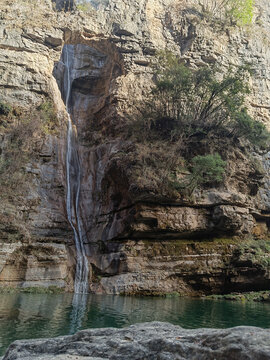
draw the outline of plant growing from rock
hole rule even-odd
[[[219,19],[225,22],[229,19],[231,24],[246,25],[251,23],[254,15],[254,0],[200,0],[199,4],[202,8],[204,13],[208,18],[213,19]]]
[[[204,186],[210,186],[217,185],[223,181],[223,177],[225,170],[226,166],[226,162],[222,160],[221,156],[217,153],[213,153],[215,154],[199,155],[192,158],[189,165],[190,171],[183,179],[177,179],[176,175],[177,171],[172,173],[170,177],[171,184],[174,188],[180,192],[185,192],[187,196],[191,196],[195,189]]]
[[[228,8],[227,14],[231,16],[232,21],[235,20],[238,24],[243,25],[250,24],[252,21],[254,14],[254,0],[231,0],[229,6],[229,10]]]
[[[135,164],[136,170],[132,174],[139,174],[135,183],[143,184],[142,188],[149,191],[172,196],[186,195],[190,196],[197,187],[217,186],[222,182],[227,156],[225,151],[222,160],[220,154],[224,145],[232,151],[244,142],[248,148],[256,146],[267,148],[270,142],[269,134],[264,125],[251,117],[245,105],[246,96],[250,93],[247,81],[250,71],[248,66],[239,67],[223,70],[217,66],[209,66],[196,69],[191,69],[180,61],[177,57],[170,53],[160,53],[156,63],[153,67],[154,84],[148,96],[139,104],[126,129],[128,138],[136,144],[135,151],[128,158],[130,164]]]
[[[236,256],[240,257],[242,256],[243,258],[251,261],[259,266],[266,267],[270,267],[270,243],[269,239],[266,240],[262,239],[256,240],[252,238],[247,241],[239,244],[238,248],[235,251]]]
[[[148,98],[144,101],[141,111],[145,129],[149,129],[147,136],[154,136],[175,141],[181,139],[183,146],[187,146],[190,140],[195,137],[203,138],[213,131],[216,135],[238,138],[243,137],[253,144],[265,146],[269,141],[269,134],[264,125],[252,118],[248,113],[245,103],[246,96],[250,91],[246,80],[250,72],[248,65],[223,71],[217,66],[207,66],[194,70],[182,63],[179,58],[170,53],[160,53],[155,68],[155,84]]]
[[[5,126],[0,127],[0,135],[2,135],[1,151],[0,158],[0,185],[2,190],[1,197],[8,196],[15,191],[20,190],[27,185],[27,175],[25,171],[25,167],[30,158],[35,157],[39,151],[37,139],[56,132],[56,127],[57,121],[56,111],[53,104],[50,100],[45,101],[30,113],[23,110],[15,109],[10,104],[5,104],[4,109],[8,109],[9,118],[8,122],[4,122]],[[0,126],[3,118],[7,118],[5,114],[0,115]]]
[[[195,157],[191,160],[191,183],[190,181],[191,186],[195,188],[201,185],[205,185],[222,182],[224,171],[225,173],[226,162],[222,160],[221,156],[217,153],[213,154],[208,154],[203,156],[199,155]]]
[[[58,121],[57,114],[54,103],[50,100],[48,100],[43,102],[38,106],[36,111],[37,111],[39,115],[40,121],[41,130],[46,134],[56,134],[57,130]]]
[[[12,109],[12,107],[8,104],[1,101],[0,102],[0,115],[7,116],[11,113]]]
[[[81,11],[86,12],[93,10],[93,8],[97,8],[99,4],[100,5],[104,5],[105,7],[108,3],[108,1],[107,0],[77,0],[76,3],[77,9]]]

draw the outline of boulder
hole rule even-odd
[[[118,360],[125,360],[129,359],[138,360],[189,360],[249,360],[263,360],[270,359],[270,330],[251,327],[239,327],[228,329],[195,329],[189,330],[167,323],[154,322],[134,325],[127,328],[119,329],[110,328],[83,330],[72,336],[67,336],[50,339],[15,341],[9,348],[3,360],[38,360],[76,360],[99,360],[103,359]]]

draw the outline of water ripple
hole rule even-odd
[[[270,328],[270,304],[241,302],[235,302],[178,298],[145,298],[79,294],[76,298],[71,294],[41,294],[0,294],[0,356],[4,352],[11,342],[18,339],[49,337],[71,334],[81,329],[104,327],[122,327],[139,322],[158,321],[166,321],[187,328],[209,327],[218,328],[224,328],[242,325],[256,326]]]

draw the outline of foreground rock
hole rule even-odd
[[[124,360],[131,359],[135,360],[144,359],[149,360],[153,359],[166,360],[194,359],[207,360],[216,359],[259,360],[270,359],[270,330],[251,327],[240,327],[229,329],[201,329],[187,330],[169,323],[153,322],[134,325],[124,329],[112,329],[114,328],[84,330],[72,336],[68,336],[51,339],[16,341],[9,348],[3,360],[28,360],[37,359],[42,360],[57,359],[89,359],[94,360],[105,359]]]

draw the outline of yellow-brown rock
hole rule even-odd
[[[192,67],[198,67],[218,61],[225,68],[232,64],[242,65],[247,60],[252,62],[256,71],[251,83],[252,91],[247,100],[247,106],[252,114],[270,127],[270,63],[268,35],[270,6],[267,0],[256,0],[256,18],[250,29],[231,27],[220,33],[203,20],[195,1],[153,0],[110,0],[107,6],[102,6],[85,13],[75,9],[71,12],[55,11],[51,1],[41,1],[38,7],[22,0],[14,2],[2,0],[0,6],[0,101],[30,111],[50,97],[53,101],[58,113],[57,131],[35,135],[33,141],[38,143],[38,150],[24,169],[31,177],[19,197],[15,194],[0,204],[0,285],[17,286],[59,286],[71,291],[73,284],[75,253],[72,230],[68,224],[65,207],[66,176],[65,163],[66,139],[66,113],[63,101],[63,65],[60,61],[63,44],[74,45],[72,97],[73,111],[72,116],[76,121],[79,143],[79,158],[82,169],[80,211],[85,231],[85,244],[92,269],[91,290],[95,292],[156,294],[175,292],[196,294],[269,287],[269,270],[265,264],[259,264],[247,254],[243,261],[236,247],[252,234],[267,238],[269,221],[267,215],[270,210],[269,179],[269,155],[255,154],[258,161],[265,166],[266,176],[250,164],[248,157],[239,150],[223,147],[229,169],[223,187],[195,191],[192,199],[165,199],[159,196],[159,189],[147,189],[148,197],[136,196],[144,191],[136,181],[135,171],[126,154],[136,154],[136,147],[132,141],[121,136],[131,110],[147,94],[152,83],[152,72],[150,64],[156,51],[165,48],[175,52]],[[0,158],[8,133],[4,128],[0,127]],[[58,9],[64,5],[57,2]]]

